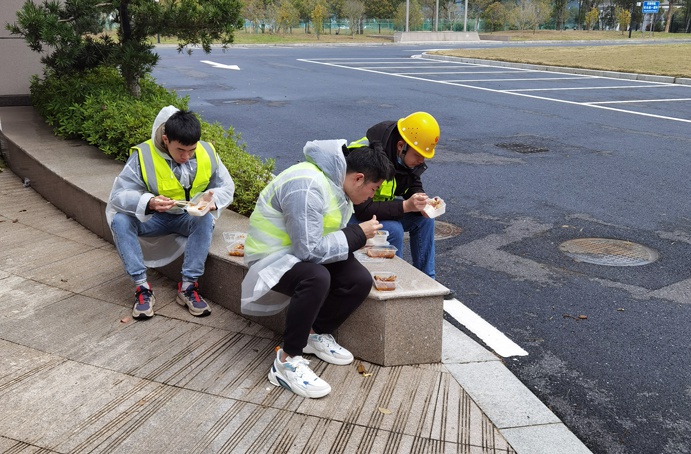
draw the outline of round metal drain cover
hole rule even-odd
[[[654,262],[659,258],[659,254],[654,250],[639,244],[627,241],[602,238],[584,238],[570,240],[563,243],[559,246],[559,250],[575,260],[593,264],[609,266],[636,266],[645,265]]]
[[[456,236],[462,233],[462,228],[450,223],[445,222],[441,221],[435,221],[435,240],[441,240],[451,238]]]

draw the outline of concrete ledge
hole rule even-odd
[[[97,148],[76,140],[65,140],[57,138],[32,107],[0,107],[0,135],[3,158],[12,171],[45,198],[66,214],[99,236],[112,243],[112,236],[105,219],[105,205],[115,178],[122,168],[123,164],[108,157]],[[443,297],[449,290],[399,258],[391,260],[362,260],[371,271],[389,270],[398,274],[399,288],[391,292],[379,292],[373,289],[367,299],[337,333],[338,338],[360,359],[384,366],[441,362],[442,348]],[[229,256],[222,237],[224,231],[247,231],[249,219],[226,209],[217,221],[204,275],[200,279],[203,294],[212,301],[240,315],[240,285],[247,271],[242,259]],[[269,317],[244,317],[270,329],[279,335],[283,333],[285,312]],[[180,280],[181,258],[158,271],[173,280]]]
[[[418,32],[394,32],[394,43],[430,42],[453,42],[476,41],[480,40],[479,36],[477,32],[452,32],[448,31],[438,32],[427,32],[422,31]]]

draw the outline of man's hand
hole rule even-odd
[[[164,212],[168,211],[173,207],[175,202],[171,199],[164,196],[159,195],[154,197],[149,200],[148,207],[151,211]]]
[[[360,223],[359,225],[368,239],[373,238],[376,232],[382,228],[382,224],[376,219],[375,215],[371,220]]]
[[[428,196],[424,193],[416,193],[408,199],[403,202],[403,208],[405,213],[410,212],[418,212],[423,211],[427,204]]]
[[[213,190],[210,190],[202,194],[201,200],[198,204],[202,204],[202,202],[210,203],[211,204],[210,211],[216,210],[217,208],[214,202],[213,201],[213,194],[214,194]]]

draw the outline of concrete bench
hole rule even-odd
[[[0,144],[4,159],[13,172],[69,217],[75,220],[94,233],[112,243],[112,236],[106,222],[104,210],[114,178],[122,168],[122,164],[106,156],[98,149],[83,142],[57,138],[32,107],[0,107]],[[368,362],[384,366],[441,362],[443,297],[449,290],[419,271],[406,262],[397,258],[363,262],[370,271],[393,271],[398,277],[396,290],[383,292],[372,289],[367,299],[336,333],[337,340],[351,350],[356,357]],[[230,256],[223,239],[222,232],[247,232],[249,219],[226,209],[217,222],[204,276],[199,280],[204,295],[214,302],[240,315],[240,301],[241,283],[247,271],[242,259]],[[269,317],[245,317],[280,334],[284,331],[285,312]],[[158,270],[171,279],[179,280],[181,259]]]

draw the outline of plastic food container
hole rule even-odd
[[[376,232],[374,236],[371,240],[373,246],[384,246],[390,244],[387,240],[389,233],[388,231],[384,230],[380,230]]]
[[[376,290],[383,291],[392,291],[396,289],[396,281],[397,277],[394,273],[386,271],[380,271],[378,272],[372,272],[373,284]]]
[[[193,216],[202,216],[208,213],[212,206],[213,198],[211,193],[207,192],[202,192],[204,193],[199,193],[193,197],[185,208],[188,213]]]
[[[244,257],[244,249],[245,245],[246,233],[240,232],[223,232],[223,237],[230,256],[240,257]]]
[[[191,202],[187,205],[186,210],[190,215],[195,216],[202,216],[208,213],[211,207],[212,203],[205,201],[200,201],[197,203]]]
[[[375,246],[368,248],[366,252],[367,256],[374,258],[386,258],[390,259],[394,257],[397,250],[396,246],[390,245],[386,245],[382,246]]]
[[[441,215],[445,213],[446,203],[440,198],[438,197],[428,198],[427,204],[423,211],[427,214],[429,218],[434,218]]]

